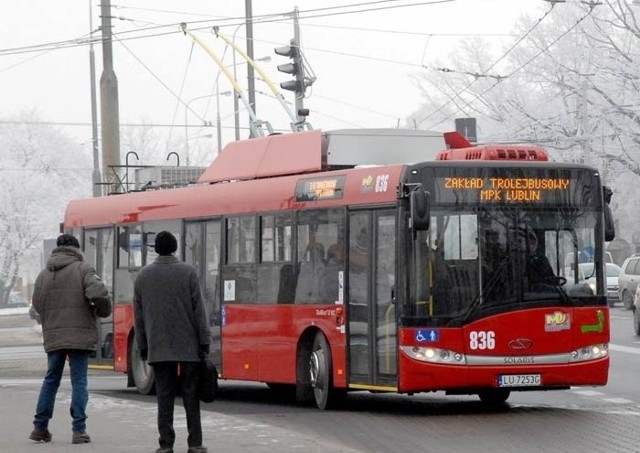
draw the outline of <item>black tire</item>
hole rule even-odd
[[[633,298],[630,292],[625,290],[622,295],[622,299],[623,305],[625,309],[631,309],[633,304]]]
[[[504,389],[488,389],[481,391],[478,395],[483,404],[493,407],[501,406],[506,402],[510,395],[510,390]]]
[[[140,356],[140,352],[134,339],[130,345],[129,349],[130,359],[131,374],[133,382],[139,393],[145,395],[151,395],[155,394],[155,377],[153,368],[145,361],[144,362]]]
[[[635,335],[640,337],[640,313],[639,313],[637,308],[633,310],[633,319]]]
[[[309,358],[309,374],[315,402],[318,408],[322,410],[334,408],[340,405],[345,399],[346,395],[346,391],[342,389],[335,389],[333,386],[333,376],[331,351],[324,335],[319,331],[314,338],[313,346]]]

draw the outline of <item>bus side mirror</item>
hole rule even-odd
[[[409,202],[410,202],[411,227],[414,231],[419,231],[428,230],[430,225],[430,214],[429,193],[425,191],[420,187],[410,192]]]
[[[604,223],[605,221],[604,230],[604,234],[605,238],[604,238],[606,242],[612,241],[615,237],[615,229],[612,212],[608,203],[604,208]]]
[[[612,191],[608,186],[603,186],[603,194],[605,203],[604,208],[604,233],[606,242],[612,241],[615,237],[615,229],[612,212],[610,207],[610,203],[612,196]]]

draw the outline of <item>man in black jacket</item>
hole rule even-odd
[[[159,448],[156,453],[172,453],[176,435],[173,426],[174,405],[177,385],[179,381],[178,372],[179,367],[183,401],[187,420],[189,453],[207,453],[207,448],[202,446],[202,435],[199,400],[196,392],[200,362],[209,352],[211,333],[196,270],[193,266],[180,261],[174,254],[177,250],[177,240],[170,232],[162,231],[157,234],[155,240],[155,251],[159,255],[153,263],[141,269],[134,285],[134,309],[136,341],[142,357],[154,368],[155,376],[158,413]]]

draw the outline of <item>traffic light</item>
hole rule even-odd
[[[278,71],[295,76],[295,80],[286,81],[279,84],[283,90],[293,91],[300,95],[303,95],[306,87],[304,80],[304,66],[302,56],[299,47],[294,39],[292,39],[289,45],[274,48],[275,54],[291,58],[292,62],[283,64],[277,66]]]

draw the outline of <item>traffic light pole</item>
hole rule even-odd
[[[291,127],[294,132],[300,131],[304,129],[304,117],[301,122],[292,111],[282,95],[277,89],[274,84],[268,76],[256,62],[230,39],[220,32],[218,27],[216,25],[213,29],[216,36],[224,40],[226,44],[233,48],[237,52],[247,61],[248,65],[255,69],[288,114],[291,120]]]
[[[293,80],[288,80],[279,84],[282,89],[294,92],[295,100],[295,113],[293,116],[293,124],[296,130],[312,129],[310,124],[305,121],[309,113],[304,107],[303,102],[306,89],[309,86],[315,81],[315,77],[306,77],[306,73],[304,59],[300,45],[299,12],[296,7],[292,13],[294,20],[294,38],[290,40],[289,45],[275,48],[274,50],[277,55],[285,56],[291,59],[291,63],[282,64],[277,66],[278,71],[295,76]]]
[[[305,122],[306,118],[305,116],[301,116],[300,113],[304,111],[304,105],[303,105],[305,90],[306,89],[304,77],[304,60],[303,60],[300,48],[300,38],[299,15],[299,11],[296,6],[293,13],[294,31],[294,45],[297,47],[299,56],[297,64],[299,65],[296,72],[296,78],[297,86],[301,89],[295,91],[295,111],[298,124]]]

